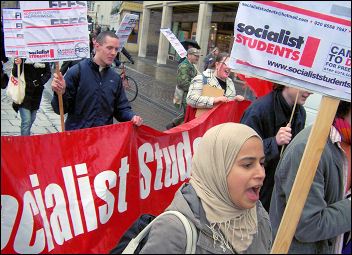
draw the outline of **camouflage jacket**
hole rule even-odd
[[[181,89],[186,93],[188,92],[191,81],[197,74],[197,72],[194,66],[189,62],[187,58],[185,60],[178,65],[177,72],[177,77],[176,75],[177,83],[178,87]]]

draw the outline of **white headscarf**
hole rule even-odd
[[[212,230],[214,241],[218,240],[232,250],[228,243],[231,243],[236,252],[241,252],[247,249],[252,242],[254,233],[257,233],[257,223],[256,206],[249,209],[242,209],[238,207],[233,203],[227,184],[227,177],[242,146],[249,138],[255,136],[261,139],[259,135],[251,128],[243,124],[235,123],[225,123],[216,126],[208,130],[203,137],[192,159],[192,175],[190,181],[197,194],[200,198],[208,220],[210,224],[209,228]],[[216,226],[220,228],[225,237],[217,230]]]

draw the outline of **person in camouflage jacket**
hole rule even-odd
[[[187,52],[187,58],[182,62],[178,65],[176,79],[177,77],[177,87],[183,90],[184,92],[181,106],[183,110],[177,117],[172,120],[172,122],[167,125],[166,128],[169,129],[179,125],[184,121],[185,116],[187,107],[187,103],[186,101],[187,95],[192,79],[197,75],[197,71],[194,65],[198,63],[200,52],[198,49],[194,48],[190,48]]]

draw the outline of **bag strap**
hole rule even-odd
[[[185,216],[181,213],[177,211],[166,211],[158,216],[141,231],[135,238],[131,239],[131,240],[122,253],[123,254],[133,254],[136,249],[138,245],[141,241],[149,232],[153,222],[158,218],[164,215],[168,214],[177,216],[183,224],[186,232],[186,238],[187,240],[186,245],[186,249],[185,254],[195,254],[196,248],[197,236],[197,232],[196,227],[195,227],[193,222],[192,222]]]
[[[207,80],[204,74],[202,72],[201,74],[203,78],[203,85],[206,85],[207,84]]]

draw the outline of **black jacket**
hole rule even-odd
[[[271,196],[274,184],[274,176],[277,165],[280,159],[281,146],[278,146],[275,137],[279,129],[287,125],[291,116],[292,108],[287,103],[282,95],[282,91],[273,91],[268,94],[259,98],[250,105],[242,115],[240,122],[251,127],[260,135],[263,140],[265,157],[265,169],[266,175],[263,186],[260,191],[260,200],[267,211],[269,211]],[[293,118],[291,122],[292,134],[292,138],[300,132],[305,127],[306,113],[304,107],[297,104]]]
[[[50,68],[49,63],[44,63],[46,67],[42,68],[35,68],[33,63],[28,64],[24,63],[24,74],[26,85],[25,92],[25,96],[23,101],[21,105],[13,104],[14,109],[17,111],[18,107],[22,107],[31,110],[38,110],[39,108],[45,83],[49,80],[51,76],[51,72]],[[12,75],[17,78],[17,65],[14,63],[12,71]],[[37,80],[38,85],[34,85],[33,81]],[[23,61],[21,67],[21,73],[23,69]],[[24,59],[21,60],[24,61]]]

